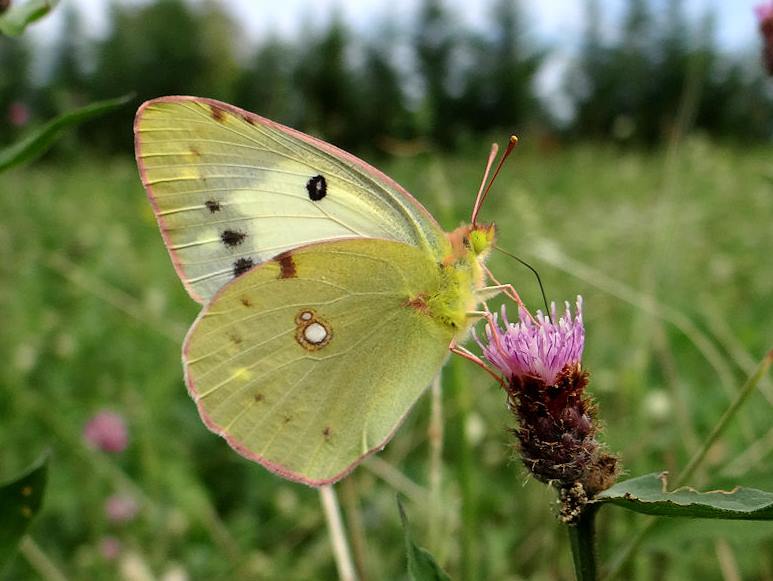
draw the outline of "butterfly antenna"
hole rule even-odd
[[[545,312],[549,320],[552,322],[550,311],[548,307],[548,303],[541,278],[537,270],[524,260],[500,247],[495,245],[494,249],[507,256],[517,261],[531,271],[535,276],[538,283],[545,308]]]
[[[476,225],[478,214],[493,184],[500,172],[503,166],[505,161],[518,143],[518,139],[516,135],[511,135],[506,149],[498,164],[496,169],[490,181],[485,185],[492,165],[498,150],[497,144],[493,144],[491,150],[487,163],[483,178],[473,209],[471,220],[472,225]]]
[[[474,226],[476,223],[476,218],[482,204],[482,200],[485,195],[484,191],[488,178],[489,173],[498,152],[499,146],[494,142],[491,147],[491,148],[482,179],[476,198],[472,212],[471,221]]]

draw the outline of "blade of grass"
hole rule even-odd
[[[413,502],[420,505],[424,505],[429,502],[429,491],[412,480],[391,464],[379,456],[373,456],[363,463],[363,467],[370,471],[379,478],[389,485],[396,491],[408,498]]]
[[[17,165],[29,162],[46,152],[62,134],[65,130],[118,108],[128,103],[134,99],[134,94],[129,94],[117,98],[95,102],[78,109],[62,114],[30,132],[19,141],[5,148],[0,151],[0,172]]]
[[[460,572],[460,579],[467,580],[485,578],[478,566],[478,513],[475,463],[472,450],[466,433],[467,419],[472,406],[471,393],[468,383],[465,362],[459,358],[451,360],[447,368],[448,388],[457,412],[457,419],[450,425],[448,443],[457,455],[456,462],[456,477],[461,496]]]
[[[145,326],[153,329],[165,337],[177,343],[181,341],[187,329],[185,325],[173,322],[162,322],[149,315],[136,298],[121,290],[112,286],[75,264],[62,254],[53,254],[48,263],[51,268],[74,285],[86,291]]]
[[[47,581],[67,581],[67,578],[59,568],[29,535],[25,535],[22,539],[19,545],[19,550],[29,564],[38,574],[43,579]]]
[[[440,538],[444,523],[442,507],[444,503],[441,489],[442,477],[443,425],[442,388],[442,371],[436,375],[431,386],[431,414],[428,429],[428,437],[430,450],[429,467],[429,509],[428,513],[429,549],[432,553],[438,555],[440,547]]]
[[[678,329],[689,339],[715,371],[720,379],[720,384],[730,400],[733,396],[735,381],[732,371],[726,363],[722,354],[706,335],[683,313],[658,301],[652,296],[644,294],[613,278],[606,274],[568,256],[551,244],[542,244],[537,246],[535,253],[538,258],[571,275],[611,295],[671,324]]]
[[[730,327],[726,319],[720,315],[721,310],[714,299],[708,296],[701,299],[702,311],[707,326],[718,342],[746,375],[752,374],[757,364],[754,358],[746,349]],[[773,405],[773,384],[767,376],[760,381],[759,387],[769,404]]]
[[[23,33],[26,27],[48,14],[51,10],[58,2],[58,0],[28,0],[23,2],[14,4],[4,13],[0,17],[0,33],[9,36],[17,36]]]

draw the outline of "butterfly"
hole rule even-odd
[[[501,291],[501,286],[486,286],[490,275],[484,263],[494,242],[495,226],[477,223],[475,210],[472,222],[447,233],[418,201],[390,178],[354,156],[320,140],[228,104],[205,98],[173,96],[147,101],[138,110],[134,126],[136,158],[140,174],[175,269],[191,297],[205,306],[184,339],[183,356],[185,382],[205,424],[240,454],[289,479],[317,487],[339,480],[370,454],[382,449],[448,357],[449,349],[471,358],[475,357],[459,345],[471,328],[476,308],[487,293]]]

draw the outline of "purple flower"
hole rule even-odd
[[[573,319],[570,309],[569,302],[565,302],[565,310],[559,319],[555,303],[551,303],[551,318],[546,317],[541,311],[537,311],[536,318],[532,317],[525,309],[519,308],[519,323],[510,323],[507,318],[504,305],[501,312],[502,328],[495,314],[493,325],[486,325],[486,340],[478,340],[486,359],[491,363],[509,380],[528,377],[538,378],[548,386],[555,384],[559,375],[566,367],[580,363],[584,345],[584,328],[582,318],[582,298],[578,295],[576,303],[576,313]]]
[[[766,4],[762,4],[755,7],[755,11],[758,21],[759,30],[763,40],[762,56],[762,60],[766,70],[769,75],[773,76],[773,0]]]
[[[124,451],[128,444],[128,431],[124,420],[122,416],[114,412],[103,410],[98,413],[89,420],[84,429],[83,435],[88,444],[105,452],[117,453]]]
[[[116,494],[111,496],[105,501],[104,508],[108,520],[115,523],[123,523],[131,521],[137,514],[139,510],[139,506],[136,500],[132,496],[125,494]]]
[[[105,536],[100,541],[99,546],[99,550],[105,560],[111,561],[116,559],[120,555],[121,549],[121,543],[117,538],[110,536]]]
[[[773,17],[773,1],[765,4],[760,4],[754,7],[754,11],[760,24]]]

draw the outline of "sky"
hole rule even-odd
[[[293,38],[310,22],[324,24],[336,11],[355,29],[364,32],[386,15],[398,21],[410,21],[421,3],[417,0],[220,0],[224,7],[234,15],[243,27],[249,40],[255,43],[270,34]],[[534,37],[549,44],[560,43],[570,51],[576,46],[584,27],[584,0],[521,0],[521,5],[528,15]],[[686,8],[692,15],[700,15],[710,9],[717,15],[717,33],[720,44],[730,50],[749,48],[756,39],[756,24],[752,8],[764,0],[684,0]],[[53,15],[34,27],[33,35],[45,40],[61,26],[62,7],[67,4],[75,4],[84,16],[90,31],[97,36],[105,32],[109,0],[60,0],[60,6]],[[490,0],[446,0],[455,15],[478,29],[484,29],[489,15]],[[605,17],[602,26],[610,34],[614,34],[618,18],[625,6],[627,0],[599,0]],[[144,0],[117,0],[124,4],[140,4]],[[655,4],[665,4],[665,0],[655,0]]]
[[[422,3],[417,0],[219,0],[243,29],[246,43],[244,54],[249,54],[251,48],[269,36],[292,39],[302,35],[305,27],[312,26],[320,30],[336,13],[360,35],[378,34],[377,25],[387,18],[400,29],[401,23],[410,24]],[[550,107],[559,118],[571,115],[562,102],[561,85],[564,74],[580,44],[585,27],[584,16],[585,0],[519,0],[528,24],[527,37],[538,48],[551,48],[550,53],[537,77],[537,93],[550,103]],[[683,0],[686,11],[695,21],[710,10],[716,17],[716,39],[725,51],[759,51],[759,42],[754,7],[767,0]],[[80,10],[89,35],[98,37],[107,32],[109,0],[60,0],[60,6],[48,17],[30,29],[31,36],[43,44],[55,38],[62,23],[65,4],[73,4]],[[446,0],[446,4],[454,16],[474,29],[485,31],[490,15],[492,0]],[[601,33],[613,38],[619,29],[619,22],[628,0],[599,0],[602,16]],[[124,4],[141,4],[149,0],[112,0]],[[668,0],[651,0],[652,6],[665,6]]]

